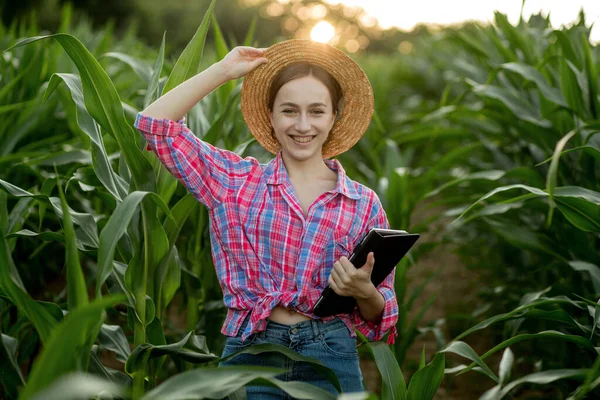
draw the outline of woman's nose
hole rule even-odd
[[[300,132],[306,132],[310,130],[311,126],[309,122],[308,117],[306,114],[300,113],[298,119],[296,123],[296,130]]]

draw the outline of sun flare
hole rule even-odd
[[[310,36],[312,40],[317,42],[326,43],[330,41],[335,35],[335,29],[331,23],[325,21],[321,21],[313,27],[311,31]]]

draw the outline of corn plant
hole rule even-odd
[[[491,281],[481,291],[490,301],[490,310],[499,312],[460,334],[440,350],[466,357],[472,364],[448,371],[461,374],[474,369],[498,384],[482,398],[499,399],[520,393],[530,384],[545,384],[548,392],[559,391],[563,397],[580,398],[597,395],[598,359],[597,306],[600,271],[600,195],[599,176],[600,142],[598,116],[600,100],[598,80],[599,50],[589,42],[589,31],[583,15],[573,26],[556,30],[551,28],[548,18],[537,16],[512,26],[504,14],[498,12],[493,26],[474,25],[445,31],[427,41],[430,51],[418,63],[438,66],[431,70],[444,78],[446,86],[440,94],[440,103],[425,113],[419,109],[420,119],[408,117],[395,135],[397,143],[412,143],[422,155],[436,147],[435,159],[426,157],[420,167],[425,174],[437,175],[438,185],[426,194],[432,205],[445,206],[444,217],[452,219],[446,230],[445,240],[457,244],[468,261]],[[498,377],[486,363],[485,358],[514,345],[527,355],[520,362],[538,366],[536,372],[510,381],[510,370],[515,358],[506,349]],[[472,333],[502,323],[494,338],[501,341],[480,357],[463,339]]]

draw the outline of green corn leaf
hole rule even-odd
[[[97,177],[107,190],[119,201],[128,193],[128,183],[113,171],[98,124],[93,119],[85,107],[84,93],[81,80],[79,76],[72,74],[66,74],[58,73],[52,75],[44,97],[48,97],[61,81],[65,83],[73,100],[76,105],[76,119],[79,127],[91,140],[91,154],[93,167]]]
[[[476,85],[473,89],[473,93],[481,97],[497,100],[501,102],[509,111],[521,120],[526,121],[543,128],[551,128],[552,126],[550,122],[544,119],[540,113],[539,109],[535,108],[521,97],[521,95],[511,90],[501,87],[489,85]]]
[[[295,381],[284,382],[274,378],[287,371],[281,369],[256,366],[250,369],[245,367],[229,366],[217,368],[203,368],[181,373],[170,378],[144,395],[141,400],[181,400],[193,398],[197,399],[212,398],[223,398],[247,385],[265,385],[273,387],[279,387],[291,396],[298,399],[331,400],[337,398],[328,392],[307,383]]]
[[[588,37],[582,30],[581,35],[581,40],[584,56],[585,67],[584,68],[586,75],[588,86],[588,90],[589,102],[591,114],[594,119],[598,119],[600,112],[600,102],[598,98],[598,80],[595,62],[592,55],[592,51]]]
[[[444,377],[445,357],[444,353],[437,353],[432,362],[416,372],[413,376],[408,386],[407,395],[407,400],[431,400],[435,395]]]
[[[573,343],[584,349],[585,349],[595,354],[598,354],[592,342],[582,336],[566,334],[558,331],[544,331],[536,333],[516,335],[510,338],[489,350],[480,357],[483,360],[500,350],[519,342],[534,339],[543,339],[550,338]],[[465,369],[459,373],[460,375],[469,371],[480,363],[474,362]]]
[[[466,358],[473,361],[473,365],[472,363],[471,366],[477,365],[481,368],[481,372],[497,383],[499,382],[499,378],[495,375],[483,360],[483,357],[480,358],[477,354],[468,344],[461,341],[454,341],[444,348],[445,349],[440,350],[440,353],[445,353],[447,352],[456,354]],[[458,373],[461,374],[467,371],[466,369]]]
[[[573,269],[577,271],[581,271],[589,273],[595,290],[596,294],[600,296],[600,267],[591,263],[583,261],[572,261],[568,263]]]
[[[258,19],[258,15],[254,15],[247,32],[244,40],[243,43],[244,46],[251,46],[253,45],[254,37],[256,29]]]
[[[109,52],[103,54],[98,57],[98,59],[105,58],[112,58],[120,61],[130,66],[135,73],[146,83],[150,82],[152,70],[148,65],[141,61],[127,54],[116,52]]]
[[[34,326],[43,343],[47,344],[53,328],[57,324],[57,319],[41,304],[33,300],[26,291],[20,278],[13,262],[3,229],[7,226],[6,219],[6,208],[7,196],[4,192],[0,192],[0,263],[3,267],[0,270],[0,290],[4,296],[17,307],[19,311],[25,315],[30,320]]]
[[[89,358],[92,343],[96,338],[102,324],[104,310],[124,300],[123,296],[117,296],[100,299],[85,305],[68,314],[64,321],[53,330],[47,344],[42,352],[35,360],[25,388],[20,398],[29,400],[35,394],[48,386],[63,375],[73,371],[81,371],[85,369]]]
[[[152,74],[146,92],[144,99],[144,109],[155,100],[157,99],[160,94],[159,89],[160,76],[162,72],[164,62],[164,58],[166,38],[166,30],[163,35],[157,58],[154,65],[152,69]]]
[[[567,154],[574,151],[578,151],[580,150],[591,156],[597,160],[598,161],[600,161],[600,150],[594,147],[590,146],[579,146],[563,151],[557,156],[559,157],[565,154]],[[539,166],[547,163],[553,160],[554,158],[553,156],[539,163],[535,166]]]
[[[556,205],[560,212],[566,217],[569,222],[579,229],[586,232],[593,232],[600,233],[600,207],[596,204],[590,202],[580,198],[572,197],[563,197],[561,198],[555,198]]]
[[[25,382],[21,373],[17,358],[18,340],[5,334],[1,334],[0,341],[0,369],[2,373],[0,376],[0,381],[6,393],[8,393],[9,397],[14,399],[18,398],[19,387],[24,386]]]
[[[57,177],[57,183],[63,214],[63,229],[65,237],[67,276],[67,292],[68,310],[73,311],[89,302],[86,284],[79,258],[75,231],[73,223],[62,187],[58,173],[55,166],[55,173]]]
[[[560,86],[563,94],[571,111],[579,117],[587,119],[588,114],[586,105],[584,99],[584,95],[587,91],[587,87],[581,86],[579,77],[581,74],[575,65],[563,57],[559,58],[560,82]]]
[[[129,373],[133,373],[142,367],[148,360],[166,355],[168,355],[174,358],[178,358],[194,364],[205,363],[219,359],[216,355],[210,353],[206,345],[206,338],[201,335],[194,335],[190,331],[181,341],[166,345],[153,345],[148,343],[137,346],[127,360],[125,370]]]
[[[221,60],[229,53],[229,49],[222,32],[218,24],[218,22],[214,14],[212,14],[212,21],[214,40],[214,44],[216,52],[217,59]],[[217,95],[220,106],[224,108],[227,100],[230,96],[236,86],[235,80],[231,80],[220,86],[217,90]]]
[[[301,355],[287,347],[276,344],[267,343],[263,344],[252,345],[231,354],[218,360],[220,363],[231,359],[241,354],[259,354],[267,352],[276,352],[282,354],[292,360],[295,361],[308,363],[329,381],[339,391],[341,391],[341,387],[338,379],[335,373],[329,368],[323,364],[320,360],[304,356]]]
[[[216,0],[212,0],[207,10],[199,27],[191,40],[185,48],[176,63],[163,89],[163,95],[172,89],[200,72],[200,61],[202,57],[205,42],[211,19],[212,14]]]
[[[137,143],[139,136],[132,124],[128,123],[125,118],[122,103],[116,90],[111,80],[95,58],[83,44],[71,35],[58,33],[58,34],[28,38],[20,41],[8,49],[26,45],[36,41],[51,38],[57,40],[75,64],[80,74],[83,89],[85,105],[90,115],[108,132],[115,137],[130,169],[137,189],[154,191],[156,185],[154,175],[151,166],[142,153]]]
[[[557,105],[567,108],[567,104],[560,91],[550,86],[540,71],[535,68],[523,63],[508,63],[500,65],[500,68],[511,71],[520,75],[522,78],[535,84],[545,98]]]
[[[496,11],[495,13],[495,21],[510,44],[511,48],[515,51],[519,49],[528,64],[535,64],[534,56],[535,52],[530,43],[521,33],[517,28],[510,24],[506,15]]]
[[[380,342],[371,342],[365,341],[362,346],[367,346],[375,361],[382,378],[382,399],[404,400],[407,398],[405,380],[399,364],[390,348],[387,344]]]
[[[452,225],[456,223],[466,214],[478,204],[499,193],[515,189],[523,189],[539,197],[547,197],[548,195],[546,192],[538,188],[520,184],[516,184],[512,185],[509,185],[496,188],[483,196],[470,206],[466,210],[462,212],[458,218],[452,222]]]
[[[166,213],[168,217],[172,219],[173,217],[169,209],[160,198],[160,197],[154,193],[137,191],[131,193],[118,205],[100,234],[98,256],[99,273],[97,283],[96,292],[99,296],[101,286],[112,272],[113,264],[113,256],[118,240],[122,237],[126,230],[128,225],[142,200],[147,196]]]
[[[99,340],[103,347],[115,353],[118,361],[125,363],[131,352],[127,339],[120,325],[111,325],[103,324],[99,332]]]
[[[514,355],[508,346],[503,354],[502,358],[500,362],[499,371],[500,384],[505,385],[510,377],[511,371],[514,361]]]
[[[34,396],[32,400],[79,400],[93,398],[109,398],[106,396],[112,396],[112,398],[121,398],[126,397],[127,390],[125,386],[117,385],[110,381],[91,374],[80,372],[74,372],[65,375]]]
[[[490,389],[489,393],[487,392],[480,398],[483,400],[487,400],[502,399],[510,393],[516,387],[524,383],[530,383],[542,385],[546,385],[561,379],[570,379],[583,380],[585,377],[588,370],[584,369],[564,369],[560,370],[552,370],[533,373],[525,376],[509,383],[501,389],[497,387]]]

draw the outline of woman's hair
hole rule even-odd
[[[301,62],[292,64],[282,69],[274,79],[269,90],[269,99],[268,104],[269,110],[273,110],[274,103],[277,93],[283,85],[295,79],[307,76],[313,76],[326,86],[330,94],[333,110],[336,114],[336,121],[340,115],[339,108],[343,93],[340,85],[331,75],[322,68],[313,64]]]

